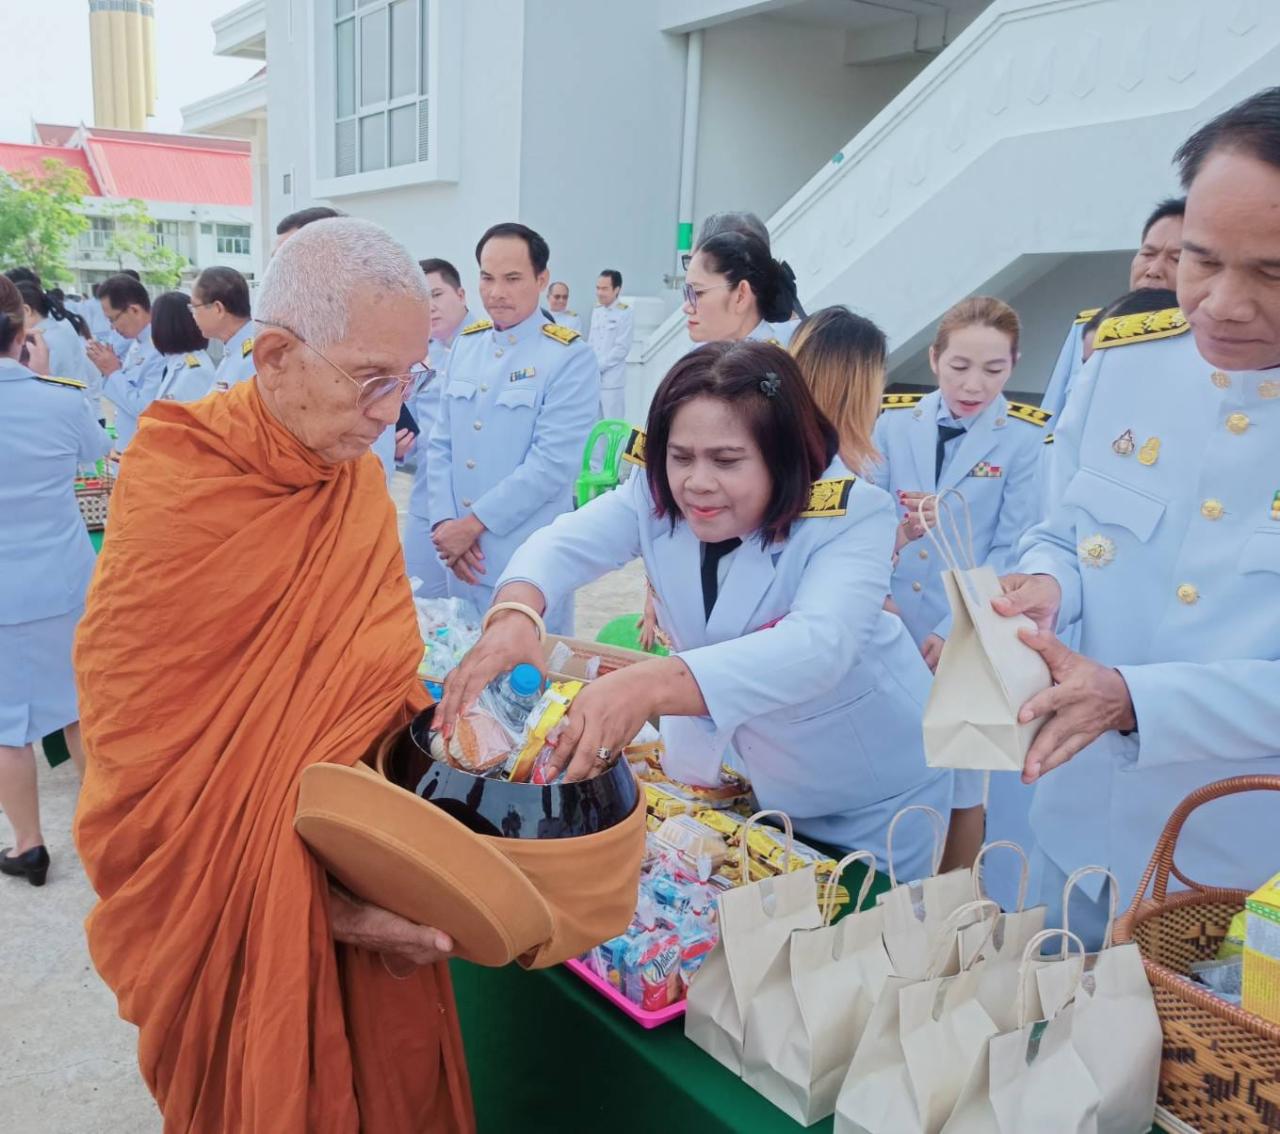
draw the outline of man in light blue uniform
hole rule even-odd
[[[489,228],[477,246],[481,296],[490,318],[464,327],[454,345],[437,421],[427,446],[428,506],[435,544],[449,569],[448,594],[471,599],[482,611],[490,604],[493,587],[513,553],[529,535],[572,507],[572,486],[586,439],[598,413],[600,376],[595,356],[577,333],[544,320],[538,300],[548,281],[549,248],[542,237],[522,224],[506,223]],[[571,632],[571,599],[548,613],[547,626],[556,633]]]
[[[155,398],[164,374],[165,361],[152,343],[150,298],[143,284],[127,275],[121,274],[109,278],[100,285],[99,296],[102,308],[113,329],[132,343],[122,363],[110,347],[96,342],[87,344],[87,353],[104,378],[102,395],[115,406],[116,450],[123,452],[136,431],[139,417]]]
[[[421,581],[415,594],[426,599],[447,595],[449,575],[431,539],[432,522],[429,509],[428,446],[430,435],[439,417],[441,392],[446,381],[450,355],[459,330],[476,321],[471,315],[458,271],[451,262],[439,258],[429,258],[419,262],[426,278],[431,298],[431,333],[427,353],[428,373],[408,404],[419,429],[418,437],[411,450],[415,455],[414,483],[410,493],[408,514],[405,519],[403,540],[407,574]]]
[[[1065,877],[1082,864],[1104,864],[1117,876],[1121,902],[1129,901],[1169,814],[1194,789],[1234,774],[1280,774],[1280,466],[1280,291],[1273,283],[1280,263],[1280,90],[1272,87],[1227,111],[1196,132],[1177,153],[1187,202],[1177,293],[1181,309],[1105,322],[1056,434],[1053,462],[1066,491],[1047,519],[1026,535],[1019,566],[996,609],[1029,614],[1042,629],[1027,637],[1048,663],[1056,684],[1024,705],[1023,719],[1046,718],[1027,758],[1024,779],[1038,780],[1032,810],[1042,897],[1055,911]],[[1175,858],[1184,875],[1207,885],[1250,888],[1274,870],[1280,795],[1261,793],[1224,798],[1182,831]],[[1097,947],[1107,907],[1097,880],[1085,880],[1071,910],[1071,928]],[[1080,622],[1081,653],[1070,652],[1048,630]]]
[[[1185,204],[1185,198],[1169,198],[1159,203],[1144,223],[1141,244],[1131,263],[1129,282],[1130,292],[1142,288],[1171,289],[1175,287]],[[1041,402],[1041,407],[1055,415],[1060,414],[1075,379],[1084,363],[1085,339],[1089,323],[1100,312],[1101,308],[1089,308],[1078,313],[1064,341]]]
[[[223,355],[216,369],[214,389],[223,393],[240,382],[249,380],[255,373],[253,354],[255,324],[251,319],[250,293],[247,281],[241,273],[229,267],[215,266],[204,270],[197,279],[193,288],[190,306],[197,325],[206,337],[223,342]]]

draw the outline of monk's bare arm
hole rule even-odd
[[[356,899],[335,883],[331,882],[329,893],[330,919],[334,941],[383,954],[386,958],[399,960],[416,966],[429,964],[449,958],[453,943],[447,934],[433,928],[417,925],[391,912]]]

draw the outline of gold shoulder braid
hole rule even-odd
[[[570,344],[581,337],[578,332],[570,328],[553,323],[546,323],[542,327],[543,334],[565,345]]]
[[[925,395],[917,393],[889,393],[882,396],[882,410],[909,408],[918,404]]]
[[[1021,420],[1040,427],[1044,427],[1054,415],[1050,412],[1028,404],[1010,401],[1007,405],[1007,416]]]
[[[848,498],[856,481],[854,477],[819,480],[812,484],[808,508],[799,515],[803,518],[842,516],[846,515]]]
[[[1095,308],[1084,309],[1079,312],[1075,318],[1074,323],[1080,325],[1087,323],[1102,310],[1096,306]]]
[[[489,320],[483,319],[472,323],[461,330],[460,334],[465,336],[489,330],[493,328],[493,323]]]
[[[249,337],[242,343],[241,352],[242,359],[252,354],[254,343],[254,337]]]
[[[37,380],[48,384],[52,384],[68,388],[80,390],[87,389],[87,384],[82,381],[74,379],[53,376],[39,375],[33,375]]]
[[[623,459],[640,467],[645,467],[645,448],[646,436],[644,430],[637,428],[633,428],[623,453]]]
[[[1182,334],[1189,330],[1189,325],[1178,307],[1159,311],[1122,316],[1104,320],[1098,329],[1094,343],[1094,350],[1143,341],[1152,341]]]

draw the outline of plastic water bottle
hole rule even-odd
[[[519,738],[524,731],[529,714],[538,702],[542,691],[543,680],[537,668],[530,663],[520,663],[507,674],[491,682],[488,688],[490,706],[494,714],[515,738]]]

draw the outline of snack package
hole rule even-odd
[[[1246,922],[1246,911],[1242,909],[1231,918],[1226,936],[1221,943],[1216,954],[1217,959],[1225,960],[1235,956],[1242,956],[1245,948]]]
[[[727,846],[722,836],[711,830],[687,814],[665,819],[655,834],[655,839],[674,850],[684,864],[692,868],[700,880],[705,881],[727,856]]]
[[[512,754],[513,740],[500,721],[476,706],[460,718],[452,735],[444,746],[444,759],[453,766],[476,775],[487,775],[500,771],[506,764]],[[433,739],[432,750],[434,756],[436,746]]]
[[[529,782],[536,763],[544,748],[553,729],[563,720],[573,699],[585,686],[582,681],[571,680],[553,683],[546,689],[530,714],[528,728],[507,763],[505,771],[506,778],[514,782]]]

